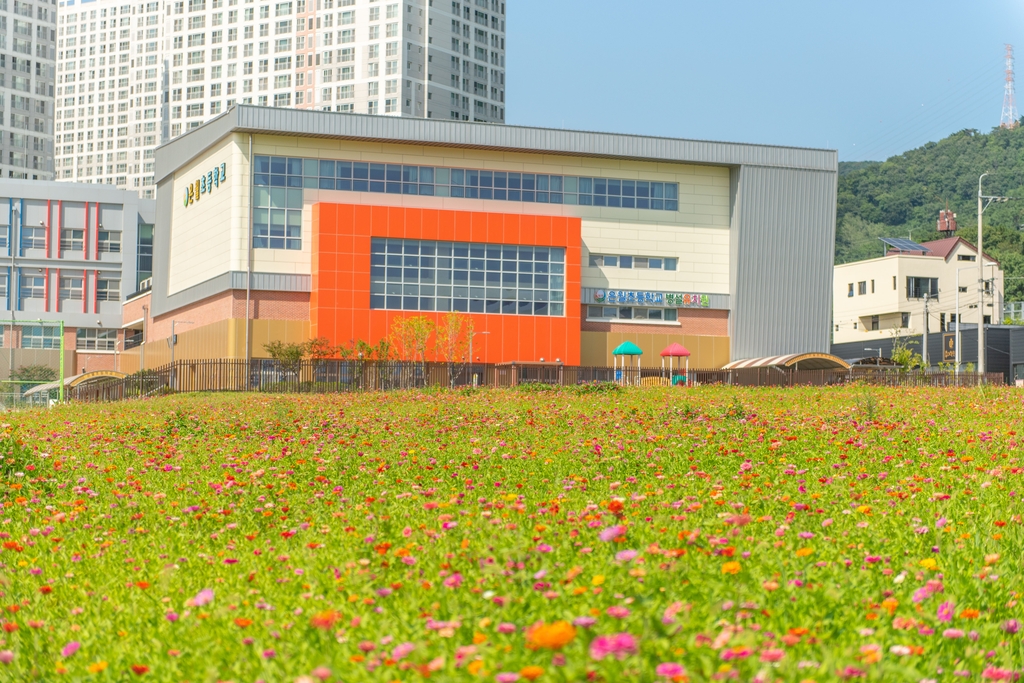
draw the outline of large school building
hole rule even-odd
[[[176,359],[266,357],[265,343],[325,337],[339,345],[380,341],[398,316],[440,317],[453,310],[473,319],[474,356],[480,362],[559,361],[569,365],[611,365],[611,349],[628,339],[644,350],[643,365],[659,365],[658,351],[675,341],[691,350],[690,367],[717,367],[741,358],[828,351],[838,159],[834,151],[516,127],[500,125],[238,106],[156,151],[158,193],[152,289],[126,302],[124,319],[143,322],[145,343],[124,361],[154,367],[168,361],[173,325]]]

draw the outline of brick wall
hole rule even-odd
[[[678,320],[684,334],[716,336],[729,336],[728,320],[730,311],[714,309],[688,309],[684,308],[678,310]]]
[[[146,338],[149,342],[170,337],[171,331],[171,320],[188,321],[193,324],[178,324],[175,331],[180,333],[229,319],[245,319],[246,290],[231,290],[216,295],[148,321]],[[309,294],[300,292],[252,291],[251,296],[252,319],[309,321]],[[149,305],[148,297],[140,297],[140,303],[132,302],[133,312],[129,313],[126,305],[126,321],[141,318],[141,305]]]

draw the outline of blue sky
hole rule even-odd
[[[883,159],[965,128],[987,131],[999,123],[1003,94],[1003,43],[1016,43],[1018,58],[1018,108],[1024,109],[1024,2],[1004,0],[934,0],[760,1],[685,0],[507,0],[506,120],[508,124],[839,149],[840,161]]]

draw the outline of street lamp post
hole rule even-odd
[[[176,369],[175,365],[174,354],[176,343],[176,336],[175,332],[176,324],[196,324],[191,321],[177,321],[172,319],[171,324],[172,325],[170,341],[170,387],[172,390],[176,389]]]
[[[15,261],[15,246],[16,234],[20,242],[20,229],[16,230],[20,217],[20,210],[16,207],[12,212],[12,217],[8,239],[8,245],[11,267],[7,285],[10,304],[10,341],[9,380],[15,370],[15,312],[19,303],[18,298],[19,292],[15,284],[18,279]]]
[[[989,174],[985,173],[979,177],[978,186],[977,224],[978,237],[977,242],[979,280],[978,278],[979,294],[978,355],[978,374],[985,374],[985,349],[984,308],[985,280],[984,275],[983,232],[983,213],[992,202],[1007,202],[1014,198],[999,196],[987,196],[982,194],[982,179]]]
[[[469,337],[469,343],[470,367],[472,380],[475,386],[476,378],[474,367],[475,360],[473,354],[473,338],[478,335],[489,335],[490,331],[485,331],[481,332],[470,332]]]

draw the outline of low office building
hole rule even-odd
[[[865,350],[892,336],[894,330],[905,336],[946,331],[958,321],[977,325],[979,308],[978,255],[976,246],[957,236],[918,244],[922,249],[891,250],[883,257],[834,266],[833,284],[833,344],[863,343]],[[992,323],[993,310],[998,323],[1002,308],[1003,274],[997,261],[985,254],[986,281],[983,301],[984,323]]]
[[[692,350],[691,366],[719,367],[734,358],[827,350],[837,171],[836,153],[827,151],[476,124],[238,106],[157,151],[158,218],[152,293],[127,303],[125,319],[139,318],[148,305],[146,366],[167,362],[172,322],[177,336],[176,358],[264,357],[263,344],[275,339],[298,341],[322,335],[336,344],[375,343],[388,335],[395,317],[462,312],[472,320],[476,336],[473,355],[482,362],[540,361],[609,366],[611,349],[627,338],[645,350],[643,365],[660,365],[659,351],[675,340]]]
[[[4,180],[0,193],[0,378],[7,380],[13,359],[14,371],[23,366],[40,364],[56,367],[60,347],[59,328],[36,321],[62,321],[65,326],[65,373],[69,375],[93,370],[116,369],[118,353],[123,350],[126,335],[122,330],[122,299],[138,289],[139,281],[149,277],[155,201],[138,199],[138,194],[106,186],[23,180]]]

